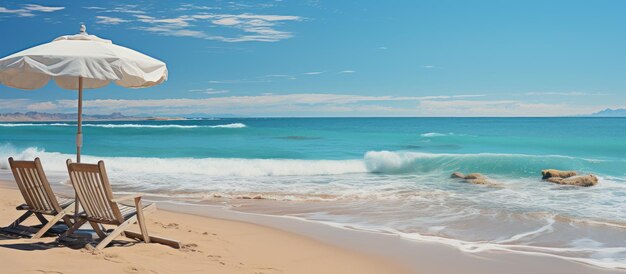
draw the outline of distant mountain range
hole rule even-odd
[[[17,112],[15,113],[0,113],[0,121],[9,122],[41,121],[73,121],[77,120],[77,113],[66,114],[68,113],[49,113],[33,112],[29,112],[23,113]],[[118,112],[115,112],[108,115],[83,115],[83,119],[92,121],[97,120],[138,120],[157,119],[155,118],[148,118],[142,117],[126,116]]]
[[[591,114],[588,116],[595,117],[626,117],[626,109],[621,108],[619,109],[613,109],[607,108],[607,109]]]

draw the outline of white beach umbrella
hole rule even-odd
[[[131,88],[142,88],[157,85],[167,80],[168,71],[164,62],[158,60],[133,50],[113,44],[110,40],[102,39],[96,36],[87,34],[85,26],[81,25],[80,34],[61,36],[48,43],[33,47],[0,59],[0,83],[10,87],[29,90],[37,89],[44,86],[52,79],[62,88],[72,90],[78,90],[78,119],[76,144],[77,148],[77,162],[80,162],[80,155],[82,144],[82,99],[83,89],[93,89],[103,87],[112,81],[121,86]]]

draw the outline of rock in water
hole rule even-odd
[[[547,181],[558,184],[565,185],[569,185],[587,187],[593,186],[597,184],[599,179],[595,176],[591,174],[587,175],[573,176],[565,178],[553,177],[547,179]]]
[[[478,173],[472,173],[467,175],[463,178],[467,180],[483,179],[485,178],[482,174]]]
[[[451,174],[451,178],[460,179],[461,179],[465,182],[468,182],[474,184],[485,185],[495,187],[501,187],[501,185],[497,183],[494,183],[488,180],[486,177],[479,173],[473,173],[466,175],[462,173],[458,172],[455,172]]]
[[[578,174],[574,171],[564,171],[553,169],[548,169],[546,170],[542,170],[542,179],[555,178],[553,177],[560,178],[566,178],[570,177],[575,176]]]
[[[465,175],[463,173],[457,172],[455,172],[451,174],[451,178],[464,179],[465,179]]]

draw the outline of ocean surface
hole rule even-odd
[[[408,240],[434,241],[452,245],[466,252],[493,250],[553,256],[608,268],[626,268],[626,118],[248,118],[174,121],[84,122],[84,163],[104,160],[115,190],[122,192],[137,191],[173,199],[221,205],[239,211],[295,217],[346,228],[393,234]],[[11,178],[6,158],[31,159],[40,156],[47,174],[58,182],[66,179],[65,159],[74,158],[75,122],[0,123],[0,176]],[[600,184],[589,188],[556,185],[541,180],[541,170],[550,168],[597,174]],[[456,171],[467,173],[483,173],[494,185],[473,185],[449,178]]]

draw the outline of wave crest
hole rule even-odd
[[[182,129],[201,128],[244,128],[248,126],[242,123],[235,123],[219,125],[189,125],[167,124],[158,125],[142,124],[88,124],[90,123],[81,125],[84,127],[112,128],[178,128]],[[63,123],[0,123],[0,127],[29,127],[46,126],[69,127],[75,127],[77,124]]]
[[[324,175],[333,175],[353,173],[363,173],[368,171],[361,160],[308,160],[286,159],[254,159],[232,158],[167,158],[115,157],[99,157],[83,155],[83,161],[87,163],[94,163],[100,160],[104,160],[109,170],[113,173],[137,173],[152,174],[156,173],[167,174],[189,174],[213,176],[239,176],[244,177],[267,176]],[[43,148],[31,147],[19,151],[10,145],[0,146],[0,159],[5,159],[12,156],[17,160],[31,160],[39,156],[47,170],[58,172],[66,172],[65,159],[74,159],[75,155],[52,152],[46,152]],[[8,169],[8,163],[0,160],[0,169]]]

